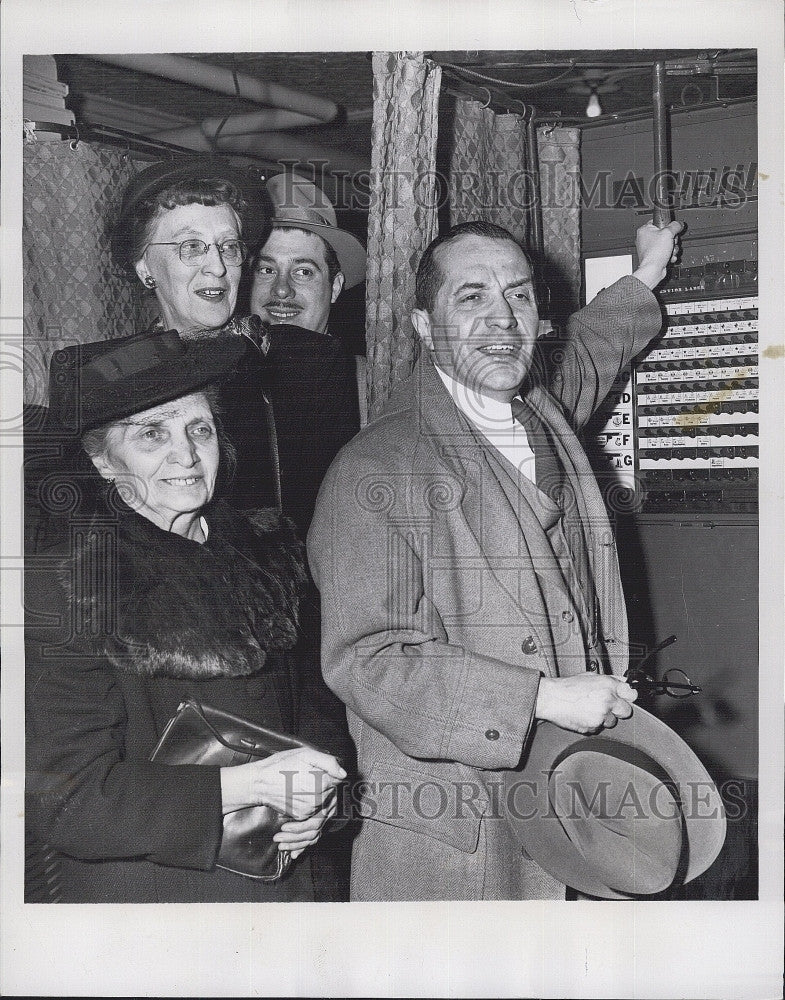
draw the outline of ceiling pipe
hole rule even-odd
[[[351,178],[358,174],[367,176],[370,169],[370,157],[362,157],[338,148],[322,146],[307,140],[279,133],[269,132],[253,135],[234,136],[225,139],[221,135],[217,142],[217,149],[222,152],[243,153],[287,163],[295,160],[304,165],[314,165],[317,170],[347,173]]]
[[[151,137],[169,142],[188,145],[206,140],[208,147],[217,134],[224,137],[310,126],[322,124],[318,119],[298,113],[272,108],[256,112],[230,116],[216,116],[205,119],[199,124],[146,132]]]
[[[278,84],[264,82],[246,73],[237,73],[235,86],[235,74],[229,69],[180,56],[161,54],[130,55],[118,54],[90,55],[97,61],[200,87],[206,89],[309,116],[325,122],[333,120],[338,114],[339,108],[333,101],[300,92]]]

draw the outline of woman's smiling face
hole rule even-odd
[[[238,240],[241,235],[240,221],[234,209],[227,204],[212,206],[193,203],[169,209],[161,209],[152,224],[144,254],[134,267],[142,282],[151,277],[156,283],[155,292],[165,327],[184,333],[195,330],[220,328],[228,322],[235,308],[242,269],[241,265],[225,265],[216,246],[227,240]],[[188,239],[199,239],[210,246],[205,256],[191,264],[180,261],[178,245],[150,245],[155,244],[178,244]]]
[[[219,448],[214,418],[206,394],[199,392],[162,404],[115,422],[107,430],[104,454],[92,458],[101,476],[115,480],[120,494],[132,508],[165,530],[176,530],[175,520],[197,513],[212,498],[219,464]]]

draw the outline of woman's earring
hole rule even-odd
[[[155,280],[152,276],[148,275],[148,276],[144,278],[144,284],[147,288],[152,289],[156,288],[157,284]]]

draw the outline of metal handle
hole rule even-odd
[[[654,209],[653,214],[654,224],[660,229],[664,228],[672,221],[673,217],[665,175],[667,170],[667,120],[664,91],[665,87],[665,64],[661,61],[654,63],[652,77],[653,110],[654,166]]]

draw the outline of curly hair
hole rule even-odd
[[[173,184],[150,198],[139,203],[121,231],[114,235],[113,250],[117,263],[132,273],[152,235],[156,221],[162,212],[181,206],[197,204],[213,207],[228,205],[237,215],[241,235],[250,206],[236,185],[224,179],[207,177],[198,179],[191,179]]]

